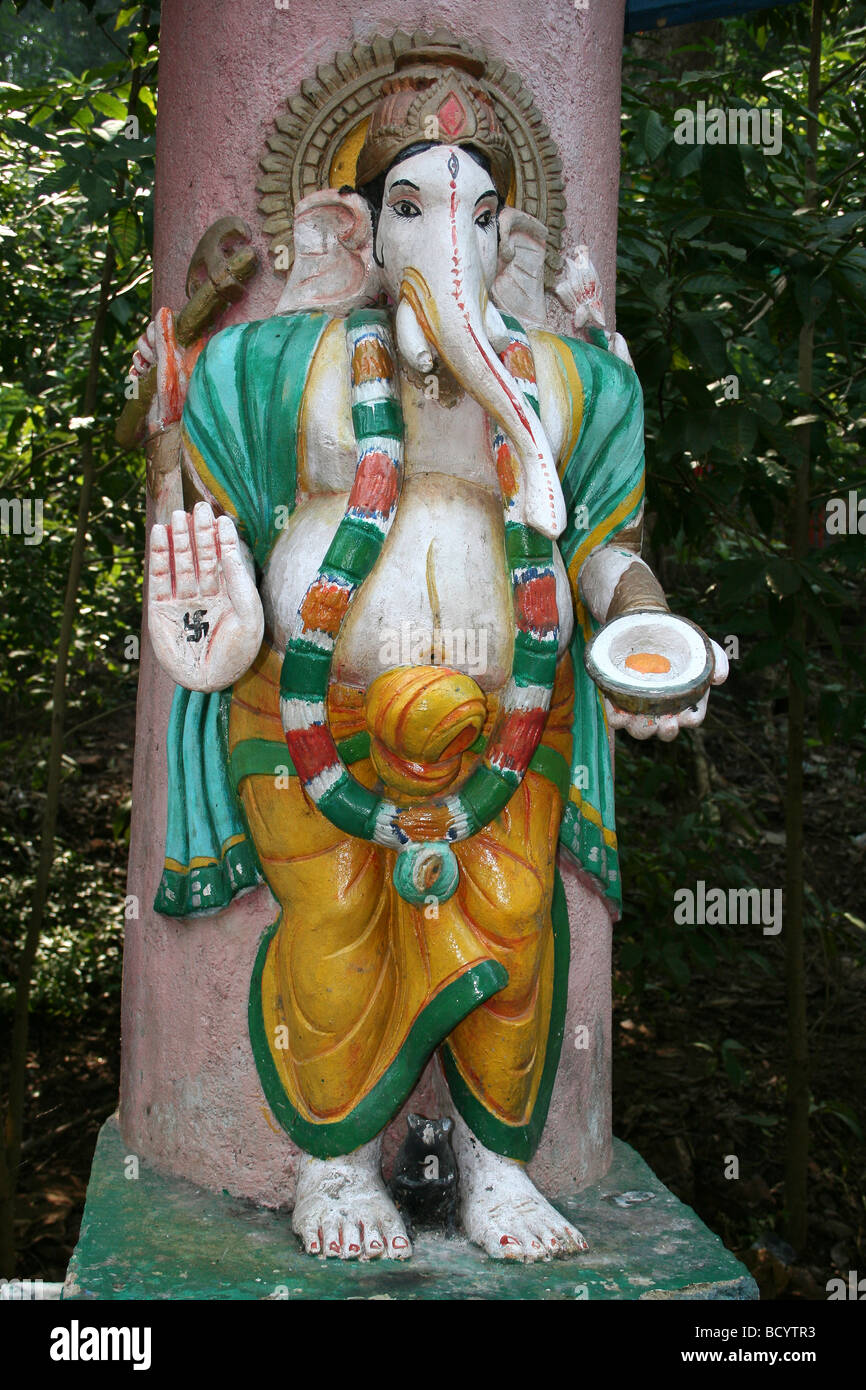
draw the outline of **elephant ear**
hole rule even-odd
[[[375,300],[377,292],[377,269],[373,257],[373,231],[368,203],[356,193],[341,194],[336,189],[325,189],[308,195],[296,205],[293,224],[294,260],[288,281],[276,309],[277,314],[322,310],[342,315]]]
[[[501,209],[499,216],[500,240],[500,255],[498,272],[491,291],[495,304],[503,311],[517,318],[527,327],[543,327],[546,322],[546,310],[544,293],[544,263],[548,230],[539,219],[507,205]]]

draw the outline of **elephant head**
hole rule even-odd
[[[384,291],[394,308],[396,342],[405,364],[424,375],[443,363],[467,393],[489,413],[508,437],[521,467],[523,521],[553,540],[565,529],[566,511],[552,452],[538,416],[498,356],[510,339],[499,309],[517,314],[527,326],[544,323],[543,266],[546,232],[541,222],[503,204],[483,155],[472,147],[420,142],[400,153],[386,170],[360,192],[328,190],[312,194],[298,204],[295,215],[295,263],[277,312],[324,309],[339,315],[375,301]]]

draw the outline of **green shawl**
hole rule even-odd
[[[575,679],[572,767],[550,750],[539,749],[537,768],[558,785],[565,800],[559,843],[595,879],[618,913],[622,901],[615,828],[612,760],[602,697],[584,670],[583,649],[598,626],[580,599],[578,572],[589,553],[635,521],[643,499],[643,419],[641,390],[634,371],[606,350],[574,339],[546,334],[556,353],[573,409],[574,429],[558,465],[570,521],[558,544],[570,576],[576,619],[571,649]],[[183,415],[184,442],[206,488],[236,523],[258,566],[262,568],[296,503],[297,453],[301,406],[311,362],[330,318],[320,313],[302,313],[231,327],[214,336],[201,354],[192,375]],[[154,905],[158,912],[178,917],[216,911],[261,879],[261,870],[243,818],[228,754],[227,727],[230,690],[203,696],[177,687],[168,731],[168,807],[165,868]],[[275,763],[289,764],[286,747],[274,748]]]

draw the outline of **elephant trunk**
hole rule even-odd
[[[431,349],[453,374],[464,390],[490,414],[508,437],[521,467],[517,502],[521,520],[550,539],[557,539],[566,525],[566,509],[552,453],[540,419],[498,356],[490,337],[501,351],[508,341],[508,332],[482,283],[474,286],[461,276],[457,251],[434,293],[425,277],[413,266],[403,271],[396,321],[397,343],[403,357],[420,371],[432,369]]]

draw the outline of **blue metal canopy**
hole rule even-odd
[[[626,33],[642,31],[734,15],[761,9],[774,8],[781,4],[801,3],[803,0],[627,0],[625,23]]]

